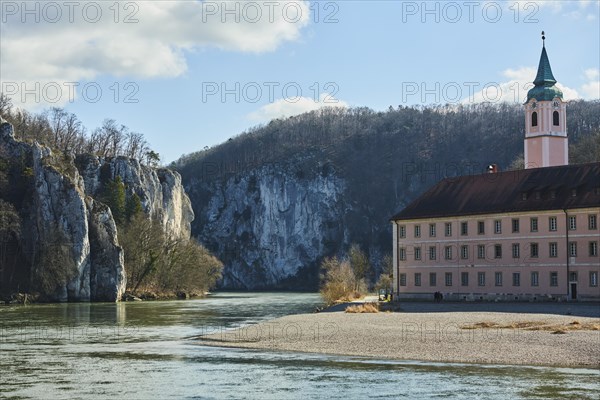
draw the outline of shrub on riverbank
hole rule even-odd
[[[355,273],[348,261],[341,261],[335,257],[331,258],[326,258],[323,262],[321,266],[323,270],[321,287],[320,292],[325,302],[330,305],[338,301],[350,301],[354,299],[359,298],[366,293],[366,286],[363,280],[357,280]]]
[[[345,313],[379,313],[379,304],[377,303],[364,303],[362,304],[348,306],[345,310]]]

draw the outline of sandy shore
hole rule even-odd
[[[198,338],[201,344],[218,346],[358,356],[405,360],[474,363],[600,367],[600,330],[589,330],[593,325],[600,326],[600,318],[543,314],[529,314],[494,312],[464,312],[351,314],[337,312],[333,313],[303,314],[288,316],[270,321],[233,330],[221,330]],[[568,330],[576,325],[588,326],[588,330]],[[567,329],[565,334],[555,334],[556,329]]]

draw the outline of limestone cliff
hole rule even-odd
[[[190,238],[190,224],[194,217],[190,201],[181,183],[181,178],[178,173],[164,168],[153,168],[143,165],[137,160],[123,157],[109,158],[101,158],[90,155],[77,157],[76,164],[83,178],[86,195],[94,197],[98,196],[102,190],[103,182],[107,180],[114,180],[118,175],[125,185],[128,196],[136,193],[140,199],[144,210],[147,215],[161,222],[166,233],[175,237]]]
[[[137,193],[147,214],[160,220],[168,233],[180,237],[189,237],[193,215],[188,197],[183,189],[179,174],[163,169],[155,169],[141,165],[138,161],[122,158],[100,160],[96,157],[87,156],[75,161],[72,157],[55,154],[49,149],[36,143],[26,143],[16,140],[11,124],[1,123],[0,128],[0,172],[2,176],[0,200],[18,212],[20,221],[19,240],[0,247],[5,254],[0,254],[0,291],[39,291],[44,299],[52,301],[119,301],[125,290],[126,282],[123,250],[119,244],[116,225],[110,208],[97,199],[103,179],[113,179],[120,175],[129,192]]]
[[[339,223],[350,207],[343,197],[345,182],[336,175],[335,171],[326,169],[309,177],[297,175],[294,165],[282,166],[267,165],[223,180],[197,181],[188,187],[199,217],[194,223],[194,230],[202,242],[223,261],[225,266],[222,287],[240,289],[314,289],[317,285],[318,273],[316,269],[317,263],[324,255],[333,254],[347,242],[346,233]]]

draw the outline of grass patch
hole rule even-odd
[[[569,331],[600,331],[600,322],[592,322],[582,323],[578,321],[573,321],[569,323],[561,324],[552,324],[542,321],[525,321],[521,322],[514,322],[506,324],[501,324],[493,322],[481,322],[469,325],[463,325],[460,329],[464,329],[468,330],[492,328],[499,329],[520,329],[536,331],[549,331],[554,334],[561,334],[566,333]]]
[[[346,313],[379,313],[379,305],[376,303],[365,303],[361,304],[348,306],[345,310]]]

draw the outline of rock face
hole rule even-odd
[[[155,219],[161,221],[166,233],[175,237],[190,238],[190,223],[195,218],[190,201],[181,183],[181,178],[178,173],[164,168],[155,169],[141,164],[138,160],[121,157],[107,159],[89,155],[77,158],[76,164],[83,177],[86,195],[96,197],[102,190],[103,182],[109,179],[114,180],[118,175],[125,185],[128,197],[134,193],[139,196],[145,213]]]
[[[194,222],[194,231],[202,242],[224,262],[225,267],[221,287],[236,289],[313,289],[317,287],[318,272],[315,267],[324,254],[333,254],[347,242],[346,232],[339,228],[340,220],[349,207],[342,195],[345,189],[345,182],[332,171],[325,170],[308,178],[296,175],[293,167],[285,168],[268,165],[227,179],[193,183],[189,188],[199,219]]]
[[[49,149],[36,143],[28,144],[16,140],[10,123],[2,123],[0,127],[0,161],[10,166],[12,179],[11,186],[20,186],[10,193],[0,193],[0,198],[6,197],[18,210],[22,221],[20,250],[24,260],[18,268],[29,268],[30,282],[22,282],[41,292],[43,298],[53,301],[119,301],[125,291],[126,281],[123,250],[119,245],[116,225],[109,207],[95,199],[101,189],[102,179],[113,179],[119,175],[130,193],[137,193],[147,214],[159,218],[168,233],[178,237],[189,237],[193,214],[188,197],[183,189],[179,174],[163,169],[155,169],[140,165],[139,161],[122,158],[101,160],[96,157],[84,157],[76,161],[70,158],[53,154]]]
[[[117,233],[117,228],[109,208],[103,204],[88,198],[87,205],[90,213],[89,220],[89,235],[91,255],[90,254],[91,268],[90,274],[91,296],[92,299],[98,301],[119,301],[125,291],[126,281],[123,250],[118,244]]]

